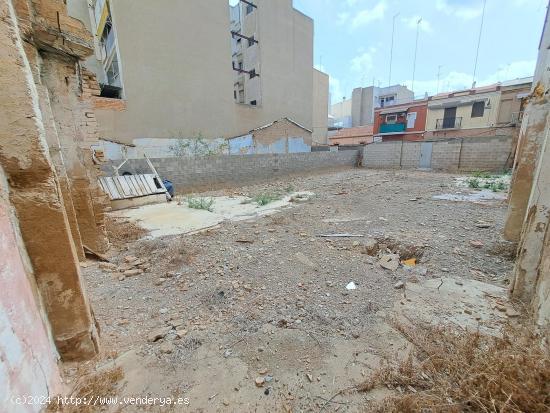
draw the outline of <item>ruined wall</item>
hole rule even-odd
[[[4,169],[9,185],[9,199],[17,214],[22,238],[29,256],[36,282],[58,352],[65,360],[91,358],[98,351],[97,336],[88,300],[81,277],[78,257],[60,184],[50,153],[48,145],[47,130],[52,133],[57,130],[59,124],[56,119],[52,96],[62,96],[67,90],[54,88],[48,89],[52,111],[42,116],[39,86],[35,81],[31,64],[36,55],[28,51],[33,47],[37,50],[58,50],[59,54],[77,57],[88,50],[83,39],[85,32],[79,32],[80,25],[66,16],[63,2],[57,0],[34,2],[22,0],[0,0],[0,68],[0,164]],[[58,139],[61,144],[63,136],[58,135]],[[44,118],[50,122],[46,128]],[[23,47],[25,40],[27,53]]]
[[[98,141],[97,125],[91,99],[85,99],[83,92],[83,82],[81,68],[77,60],[52,53],[42,52],[41,57],[40,71],[41,81],[47,90],[49,99],[45,104],[50,106],[54,121],[64,162],[64,167],[69,183],[76,219],[83,244],[97,251],[105,251],[108,247],[107,237],[105,232],[103,212],[106,205],[106,201],[99,189],[97,182],[97,175],[92,160],[91,146]],[[89,84],[91,80],[87,77],[87,90],[92,91]]]
[[[447,171],[473,171],[477,170],[496,171],[501,171],[506,168],[512,155],[512,137],[507,136],[503,137],[454,139],[443,141],[423,142],[393,141],[371,144],[364,147],[363,166],[370,168],[385,168],[389,169],[400,168],[416,168],[420,166],[421,149],[422,143],[431,143],[432,147],[431,160],[431,169]]]
[[[511,239],[519,239],[518,253],[510,292],[513,297],[524,302],[531,311],[536,322],[542,326],[550,327],[550,147],[549,131],[550,127],[550,23],[547,16],[539,48],[538,59],[533,82],[534,86],[526,107],[521,128],[515,169],[512,181],[508,215],[504,235]]]
[[[247,155],[227,155],[206,157],[150,159],[162,178],[167,178],[173,182],[177,192],[182,193],[196,192],[202,190],[214,189],[263,182],[297,173],[327,170],[334,168],[352,167],[356,165],[359,151],[351,150],[350,151],[285,154]],[[128,161],[120,171],[134,173],[151,173],[145,159],[134,159]],[[111,163],[104,164],[105,171],[112,170]]]
[[[13,208],[9,202],[7,184],[2,168],[0,167],[0,254],[0,286],[0,364],[0,410],[7,412],[40,412],[42,405],[18,405],[12,397],[26,395],[45,396],[61,393],[62,383],[57,364],[58,355],[50,334],[46,316],[42,308],[24,245],[21,239]]]

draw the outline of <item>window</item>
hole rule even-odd
[[[250,79],[251,79],[257,76],[255,70],[256,69],[252,69],[252,71],[251,69],[249,73]]]
[[[237,92],[238,91],[234,90],[234,99],[237,100]]]
[[[472,106],[471,116],[472,118],[477,117],[482,117],[484,116],[485,102],[483,101],[479,102],[474,102]]]
[[[383,107],[395,103],[395,95],[390,95],[392,96],[386,96],[380,97],[380,106]]]
[[[254,6],[250,4],[247,4],[246,7],[246,15],[247,15],[253,12],[254,8]]]
[[[396,114],[392,114],[390,115],[386,115],[386,119],[385,117],[386,123],[392,124],[390,123],[396,123],[397,119],[397,115]]]
[[[250,47],[254,45],[255,43],[255,38],[256,37],[252,36],[248,39],[248,47]]]
[[[256,100],[252,100],[251,102],[250,100],[250,105],[256,106],[257,105],[257,101]]]

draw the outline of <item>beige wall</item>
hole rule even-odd
[[[313,71],[313,107],[312,128],[313,132],[312,137],[314,143],[323,144],[327,144],[328,123],[329,87],[329,75],[315,69]]]
[[[496,125],[499,111],[500,97],[500,92],[492,92],[488,93],[481,93],[474,96],[469,95],[464,97],[457,96],[450,98],[434,100],[428,106],[426,125],[426,131],[432,131],[436,130],[436,121],[444,117],[444,108],[433,108],[433,104],[444,104],[447,102],[453,102],[462,99],[464,100],[469,99],[476,100],[485,98],[490,99],[491,103],[490,108],[485,108],[483,117],[471,118],[472,104],[467,104],[457,107],[456,117],[462,117],[461,129],[469,129],[489,127]]]
[[[160,8],[158,2],[140,2],[139,7],[131,0],[112,1],[112,14],[118,39],[124,92],[127,101],[126,110],[118,111],[97,108],[96,113],[101,136],[129,143],[136,138],[156,138],[180,136],[195,136],[199,133],[208,138],[234,136],[287,116],[308,128],[312,128],[313,66],[313,20],[293,9],[291,0],[260,2],[256,11],[258,20],[259,88],[261,92],[261,105],[254,107],[233,103],[234,78],[231,61],[231,42],[228,0],[190,0],[186,1],[164,0]]]

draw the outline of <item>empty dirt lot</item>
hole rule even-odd
[[[272,215],[241,221],[228,221],[204,232],[137,241],[123,245],[111,255],[112,265],[88,261],[84,273],[102,339],[102,358],[87,365],[88,372],[121,366],[124,376],[110,392],[115,395],[188,397],[188,406],[138,408],[153,411],[364,411],[372,401],[394,390],[383,388],[366,394],[353,391],[382,361],[399,359],[410,350],[410,345],[389,323],[394,314],[483,327],[490,332],[498,323],[517,316],[510,307],[492,311],[496,307],[505,305],[505,290],[513,264],[509,253],[514,249],[500,238],[506,207],[504,201],[461,202],[433,199],[436,195],[473,192],[456,186],[456,175],[416,172],[374,171],[355,169],[206,194],[207,196],[268,193],[295,190],[315,193],[308,201],[295,202]],[[400,254],[400,260],[417,258],[417,266],[386,269],[379,264],[380,257],[391,252]],[[486,289],[497,302],[484,307],[459,295],[469,295],[468,289]],[[125,277],[121,271],[132,271],[132,261],[145,272]],[[79,373],[69,367],[66,372],[73,385]],[[320,237],[333,234],[351,234],[363,237]],[[135,407],[114,407],[112,411],[136,411]],[[345,288],[353,281],[355,289]]]

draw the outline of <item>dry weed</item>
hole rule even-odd
[[[80,401],[79,406],[75,403],[71,404],[61,402],[59,398],[53,397],[52,402],[46,409],[46,413],[90,413],[102,410],[102,406],[109,404],[106,399],[117,396],[116,387],[124,376],[121,366],[96,373],[92,373],[82,377],[81,378],[71,393],[67,398],[73,398]],[[92,400],[89,404],[88,400]]]
[[[358,386],[358,390],[367,392],[378,386],[384,385],[398,390],[399,394],[388,397],[375,407],[375,411],[400,413],[415,412],[490,412],[494,413],[529,412],[534,413],[550,411],[550,352],[541,345],[541,338],[529,329],[521,327],[506,327],[501,337],[493,337],[465,331],[458,331],[449,327],[417,326],[407,327],[396,322],[396,326],[415,347],[411,356],[396,365],[387,364],[378,369],[366,382]]]
[[[125,246],[127,244],[138,240],[148,234],[148,231],[136,224],[124,219],[106,215],[105,220],[105,224],[108,238],[111,243],[117,247]]]

